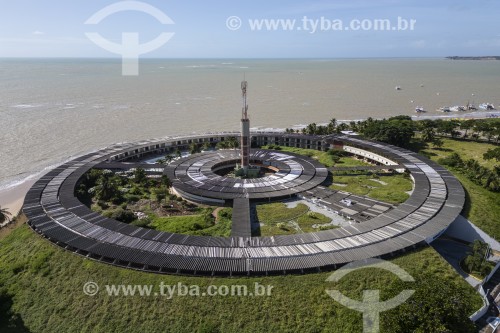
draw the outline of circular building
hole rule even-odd
[[[52,170],[38,180],[27,193],[23,209],[33,229],[47,239],[65,249],[86,257],[119,266],[153,272],[166,273],[224,275],[242,275],[316,271],[325,268],[332,268],[357,260],[390,255],[434,240],[451,224],[462,210],[465,196],[462,186],[447,170],[422,156],[401,148],[344,135],[314,136],[278,133],[253,133],[249,139],[252,146],[275,145],[323,150],[340,149],[375,162],[374,169],[389,169],[409,173],[414,182],[414,190],[407,201],[397,206],[386,205],[368,198],[358,198],[360,204],[349,208],[344,204],[350,193],[330,190],[324,184],[329,170],[315,160],[303,156],[271,150],[253,149],[248,151],[248,165],[261,168],[263,174],[256,178],[237,178],[227,173],[242,156],[241,151],[223,150],[192,155],[178,160],[167,166],[142,163],[148,157],[186,149],[192,144],[217,143],[241,134],[230,132],[166,138],[129,144],[121,144],[76,158]],[[193,236],[162,232],[119,222],[96,213],[79,201],[75,194],[75,189],[81,177],[92,168],[123,170],[139,166],[152,173],[169,175],[177,193],[189,200],[217,205],[233,205],[232,237]],[[252,202],[276,200],[295,197],[314,202],[325,209],[337,212],[353,221],[352,225],[341,228],[302,234],[266,237],[252,237],[250,231],[250,206]]]

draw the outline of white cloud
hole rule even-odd
[[[41,31],[34,31],[32,34],[36,36],[40,36],[45,35],[45,33]]]

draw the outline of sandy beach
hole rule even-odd
[[[12,217],[16,216],[22,208],[23,202],[26,194],[30,188],[36,181],[38,179],[31,179],[17,186],[7,189],[0,191],[0,206],[6,209],[12,213]]]

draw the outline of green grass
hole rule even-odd
[[[161,231],[175,233],[188,234],[192,234],[192,233],[207,227],[207,223],[204,219],[204,215],[201,214],[197,215],[176,216],[166,217],[155,217],[151,223],[150,226],[156,230]]]
[[[271,224],[275,224],[281,222],[287,222],[291,220],[295,219],[302,215],[308,213],[309,209],[307,205],[300,203],[296,207],[292,208],[288,208],[284,203],[273,203],[271,204],[267,204],[257,205],[257,212],[258,218],[261,223]]]
[[[282,152],[289,152],[310,157],[317,160],[321,163],[327,167],[340,166],[366,166],[371,164],[365,162],[349,156],[345,157],[341,157],[339,163],[335,164],[331,157],[327,152],[310,149],[305,149],[301,148],[280,146]],[[263,149],[267,149],[267,146],[264,146]]]
[[[429,148],[425,149],[424,152],[430,153],[435,160],[449,156],[452,152],[456,152],[460,155],[463,160],[471,159],[475,159],[483,166],[493,169],[494,165],[499,163],[493,160],[487,160],[483,159],[483,154],[487,152],[487,150],[492,149],[497,147],[496,145],[492,144],[477,142],[457,140],[456,139],[442,138],[443,142],[443,147],[438,149],[434,148],[432,144],[429,144]]]
[[[212,236],[229,237],[231,229],[231,222],[232,208],[225,208],[218,212],[218,219],[217,223],[211,218],[207,218],[206,215],[210,213],[211,209],[209,209],[203,214],[164,217],[153,217],[150,227],[156,230],[167,232],[191,235]]]
[[[295,208],[288,208],[284,203],[273,203],[271,204],[263,204],[257,206],[257,213],[259,220],[259,222],[265,224],[260,227],[259,236],[291,235],[293,234],[313,232],[321,231],[319,228],[313,228],[313,225],[324,225],[324,230],[336,228],[338,226],[326,225],[331,222],[331,219],[320,213],[310,211],[307,205],[300,203]]]
[[[500,241],[500,193],[492,192],[474,183],[461,173],[451,168],[445,166],[461,181],[466,193],[466,201],[462,215],[495,239]],[[444,152],[434,149],[425,149],[424,152],[431,153],[430,157],[435,163],[439,159],[450,155],[454,152],[458,153],[462,159],[476,158],[480,164],[487,166],[490,165],[491,161],[485,161],[482,157],[483,152],[493,147],[491,144],[448,139],[443,139],[445,146],[454,150]]]
[[[470,332],[471,324],[467,317],[481,306],[481,300],[476,292],[462,280],[442,258],[431,248],[425,248],[407,253],[390,260],[409,272],[415,279],[416,283],[397,284],[397,277],[383,270],[367,269],[351,273],[338,283],[325,282],[330,272],[301,275],[262,277],[223,278],[158,275],[119,268],[95,262],[60,249],[34,233],[25,224],[0,241],[0,295],[1,305],[7,307],[5,312],[0,313],[0,331],[4,333],[23,332],[23,328],[33,333],[50,332],[80,333],[93,332],[170,332],[181,333],[204,332],[263,332],[346,333],[362,331],[362,317],[360,313],[346,308],[333,301],[326,293],[325,289],[337,289],[349,297],[360,300],[364,289],[381,289],[381,299],[387,299],[405,289],[416,289],[415,295],[401,307],[381,314],[381,333],[402,331],[399,318],[405,314],[436,309],[445,309],[443,303],[453,299],[453,304],[445,312],[459,311],[458,319],[443,319],[434,312],[424,316],[429,320],[421,324],[418,320],[407,320],[414,328],[403,331],[429,331],[428,323],[438,317],[439,325],[455,325],[449,330],[455,332]],[[171,300],[163,297],[110,296],[105,293],[105,285],[119,285],[124,284],[157,286],[162,282],[167,285],[198,285],[202,290],[210,285],[246,285],[252,291],[255,283],[273,286],[271,297],[204,297],[174,296]],[[101,288],[99,294],[93,297],[85,295],[82,291],[84,284],[90,281],[96,282]],[[8,308],[15,327],[4,327]],[[422,306],[411,303],[414,299],[419,305],[422,299],[431,303]]]
[[[370,197],[374,199],[390,203],[401,203],[407,200],[410,196],[405,192],[411,191],[413,185],[411,179],[402,174],[398,174],[383,176],[379,176],[378,178],[374,178],[373,175],[363,174],[352,174],[346,175],[346,172],[337,172],[333,174],[333,183],[330,188],[356,194]],[[374,179],[387,183],[387,185],[374,181]],[[344,186],[335,184],[343,184]]]
[[[451,169],[450,170],[461,183],[466,193],[466,201],[462,215],[484,231],[490,236],[500,242],[500,194],[489,191],[481,186],[474,183],[462,174]]]
[[[372,165],[368,163],[353,157],[341,157],[339,161],[335,166],[341,167],[345,167],[364,166],[368,166]]]
[[[303,232],[316,232],[321,230],[317,228],[313,228],[313,225],[325,225],[331,222],[330,218],[322,214],[315,212],[309,212],[301,216],[296,220],[300,228]],[[338,228],[338,226],[330,225],[326,228],[331,229]]]

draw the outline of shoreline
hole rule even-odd
[[[20,184],[0,191],[0,206],[5,209],[6,209],[12,214],[11,219],[16,216],[20,213],[23,205],[25,196],[31,187],[38,179],[31,178]]]

